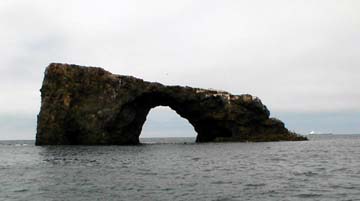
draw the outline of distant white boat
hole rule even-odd
[[[333,135],[333,133],[328,133],[318,132],[312,131],[308,133],[311,135]]]

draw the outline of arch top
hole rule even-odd
[[[258,98],[247,94],[241,95],[233,95],[227,92],[223,91],[176,86],[166,86],[159,83],[149,82],[130,76],[115,75],[101,68],[62,64],[50,64],[46,69],[41,92],[42,101],[38,121],[36,140],[36,145],[79,144],[91,145],[104,144],[108,145],[113,144],[120,145],[139,144],[139,136],[147,115],[151,108],[158,106],[168,106],[190,122],[198,134],[196,142],[243,141],[268,141],[291,140],[306,140],[306,138],[288,131],[280,120],[269,117],[269,111]]]

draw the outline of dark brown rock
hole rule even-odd
[[[42,102],[38,122],[36,141],[36,145],[54,145],[73,144],[96,145],[102,144],[107,145],[113,144],[120,145],[139,144],[139,137],[142,127],[151,108],[158,106],[168,106],[177,112],[182,117],[188,120],[198,134],[195,142],[238,141],[267,141],[290,140],[306,140],[306,138],[289,132],[281,121],[269,117],[269,111],[258,98],[250,95],[233,95],[223,91],[209,90],[196,88],[176,86],[165,86],[159,83],[149,82],[129,76],[114,75],[100,68],[63,64],[50,64],[46,70],[41,92]]]

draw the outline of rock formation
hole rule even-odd
[[[269,118],[269,111],[258,98],[250,95],[233,95],[228,92],[187,87],[175,86],[165,86],[159,83],[145,81],[129,76],[115,75],[100,68],[94,67],[83,67],[75,65],[61,64],[50,64],[45,71],[45,76],[41,90],[41,109],[38,119],[36,145],[113,145],[128,145],[139,144],[139,137],[147,115],[151,109],[157,106],[168,106],[182,117],[188,120],[197,133],[196,142],[243,141],[269,141],[292,140],[305,140],[307,139],[288,131],[280,120]]]

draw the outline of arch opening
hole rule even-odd
[[[167,106],[172,109],[174,113],[183,118],[191,125],[196,132],[196,142],[209,142],[214,140],[218,136],[223,136],[228,134],[228,131],[223,129],[222,122],[214,121],[212,116],[204,112],[204,106],[199,104],[199,102],[188,100],[185,103],[181,96],[179,97],[174,97],[164,92],[150,92],[152,93],[147,93],[140,96],[123,106],[121,110],[107,129],[108,134],[113,144],[137,144],[141,143],[140,138],[143,126],[151,109],[161,106]]]
[[[163,143],[192,143],[196,141],[197,134],[194,128],[188,120],[182,117],[178,114],[172,109],[168,106],[158,106],[151,109],[150,110],[146,117],[145,123],[144,123],[139,137],[140,143],[152,143],[156,142]]]

